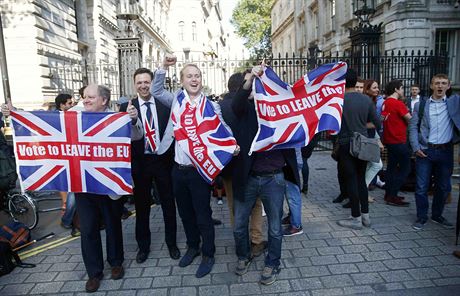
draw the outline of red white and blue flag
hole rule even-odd
[[[48,112],[44,111],[24,112],[11,112],[13,131],[13,137],[16,159],[22,190],[55,190],[67,192],[83,192],[115,195],[132,194],[131,161],[130,162],[131,121],[127,113],[105,113],[69,111],[65,112]]]
[[[254,152],[288,148],[298,148],[306,146],[316,133],[327,130],[340,131],[345,82],[345,76],[347,69],[346,63],[340,62],[335,64],[326,64],[319,67],[307,74],[291,86],[282,81],[271,68],[266,67],[262,76],[254,78],[253,86],[256,111],[258,116],[259,128],[251,146],[250,153]]]
[[[237,145],[236,140],[223,124],[216,113],[212,104],[202,93],[196,105],[192,106],[184,90],[177,95],[177,104],[173,107],[173,111],[171,117],[173,122],[175,139],[182,149],[188,156],[199,173],[207,182],[211,184],[225,166],[232,158]]]

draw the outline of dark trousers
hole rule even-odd
[[[404,143],[405,144],[388,144],[386,145],[388,152],[388,160],[386,172],[386,179],[385,192],[387,196],[391,196],[395,197],[406,180],[406,179],[410,172],[410,151],[408,145]]]
[[[201,251],[204,256],[214,257],[215,249],[215,234],[214,225],[212,219],[212,211],[210,205],[211,186],[202,178],[194,167],[182,168],[175,164],[172,171],[174,195],[176,196],[178,211],[184,227],[188,248],[199,249],[201,239],[202,243]]]
[[[367,187],[365,183],[365,174],[367,162],[354,157],[349,152],[350,148],[350,144],[345,144],[339,146],[339,156],[338,163],[339,173],[342,177],[343,182],[345,189],[345,193],[350,199],[352,216],[357,217],[361,216],[361,213],[369,213],[368,204],[368,194]]]
[[[124,260],[121,218],[123,205],[121,199],[115,200],[110,199],[107,195],[100,195],[88,193],[75,193],[76,207],[80,220],[81,243],[82,255],[83,259],[89,278],[102,276],[104,267],[103,252],[100,231],[100,227],[101,217],[105,224],[107,260],[112,267],[117,266],[121,266]]]
[[[144,161],[136,171],[133,171],[134,191],[134,197],[136,213],[136,223],[135,234],[138,245],[140,251],[145,252],[149,252],[151,243],[150,220],[150,214],[152,195],[152,182],[155,182],[157,188],[163,214],[165,229],[165,241],[168,246],[176,246],[176,235],[177,231],[176,212],[176,207],[172,187],[171,173],[172,159],[168,156],[149,155],[144,157]]]
[[[340,196],[341,194],[342,198],[348,198],[346,190],[346,188],[343,173],[340,169],[339,166],[339,162],[337,162],[337,175],[339,186],[340,192]]]

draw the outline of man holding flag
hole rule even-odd
[[[180,72],[180,80],[183,87],[175,95],[164,89],[166,70],[177,62],[176,56],[167,55],[164,59],[162,67],[156,71],[151,91],[153,96],[172,109],[171,117],[167,129],[173,130],[175,141],[175,164],[172,171],[173,183],[173,191],[176,198],[179,214],[182,220],[187,240],[187,251],[180,261],[178,266],[183,267],[190,265],[195,257],[202,253],[202,260],[196,272],[196,277],[201,278],[211,271],[215,261],[214,257],[215,249],[215,234],[210,203],[211,189],[210,185],[224,167],[239,150],[229,128],[222,119],[219,105],[207,99],[202,92],[202,74],[199,68],[194,64],[186,64]],[[199,245],[202,240],[201,251]]]
[[[104,265],[100,232],[100,217],[102,216],[105,226],[107,246],[107,260],[111,267],[111,278],[115,280],[121,279],[124,275],[124,270],[122,264],[124,260],[122,228],[121,223],[121,219],[123,204],[120,195],[103,195],[91,193],[75,193],[77,212],[81,221],[80,222],[82,257],[88,274],[88,280],[86,283],[86,292],[94,292],[98,290],[103,274]],[[109,89],[105,86],[92,84],[87,86],[84,91],[83,103],[85,111],[90,112],[110,112],[109,105],[111,93]],[[127,111],[132,121],[131,140],[139,140],[143,135],[142,127],[138,117],[137,110],[132,105],[130,100]]]
[[[257,197],[261,197],[269,222],[269,238],[268,253],[265,259],[265,266],[260,279],[260,284],[269,285],[276,281],[276,276],[280,271],[281,246],[283,233],[281,226],[282,210],[286,181],[292,182],[299,187],[300,182],[295,152],[294,148],[299,148],[307,145],[316,133],[326,130],[339,131],[340,126],[344,92],[344,77],[347,67],[345,63],[340,62],[335,64],[326,64],[307,74],[291,86],[282,81],[272,69],[263,65],[254,67],[233,101],[233,110],[245,129],[234,133],[243,153],[236,159],[234,173],[235,225],[234,234],[238,259],[236,274],[241,275],[245,274],[252,259],[250,253],[248,235],[248,217]],[[254,100],[250,99],[251,85],[254,92]]]
[[[285,178],[299,186],[300,182],[297,166],[295,149],[283,149],[258,152],[249,155],[251,144],[256,135],[258,127],[257,116],[253,99],[249,99],[254,78],[263,74],[262,66],[255,66],[250,73],[246,74],[244,83],[235,96],[232,103],[233,111],[240,122],[241,130],[235,131],[235,136],[241,148],[241,153],[236,157],[233,175],[234,209],[235,217],[234,235],[238,260],[237,266],[235,271],[237,275],[245,275],[252,260],[249,237],[249,217],[258,197],[262,200],[269,223],[268,236],[268,252],[265,259],[265,267],[261,276],[260,283],[267,285],[272,284],[280,270],[281,247],[283,235],[281,223],[285,188]]]
[[[77,212],[80,218],[81,243],[82,255],[88,277],[85,288],[88,293],[97,291],[103,277],[104,263],[99,221],[104,220],[106,235],[107,260],[111,267],[111,278],[116,281],[124,276],[123,262],[124,258],[121,219],[123,205],[118,194],[132,193],[129,156],[129,138],[134,141],[143,137],[142,123],[137,119],[137,111],[130,103],[127,108],[128,115],[111,113],[109,106],[111,91],[105,86],[93,84],[85,87],[83,103],[85,112],[79,113],[72,109],[67,112],[11,112],[12,104],[2,105],[2,113],[6,116],[12,115],[13,133],[16,150],[16,159],[20,173],[21,187],[26,190],[55,190],[75,192]],[[40,151],[40,154],[30,154],[30,151]],[[31,165],[36,169],[30,170]]]

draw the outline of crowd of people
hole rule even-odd
[[[405,100],[403,83],[398,80],[390,81],[384,88],[384,96],[380,96],[379,83],[374,80],[360,80],[354,70],[347,69],[341,129],[337,135],[333,156],[337,163],[340,192],[334,203],[349,199],[345,207],[351,208],[351,218],[337,221],[340,226],[357,230],[371,226],[370,196],[367,189],[373,182],[385,187],[385,203],[394,206],[409,206],[408,202],[398,194],[411,169],[411,161],[415,161],[416,187],[415,191],[416,211],[413,228],[420,231],[428,220],[428,191],[432,184],[434,191],[431,220],[447,228],[454,227],[443,216],[443,208],[451,188],[450,179],[453,167],[453,144],[458,142],[460,122],[460,97],[456,95],[448,96],[450,82],[445,74],[436,74],[431,81],[432,96],[425,98],[419,97],[419,85],[411,85],[411,96]],[[151,242],[150,212],[154,188],[163,213],[166,246],[172,259],[177,260],[180,267],[188,266],[200,255],[201,260],[195,275],[200,278],[210,273],[215,263],[215,233],[211,207],[211,187],[199,173],[184,149],[174,138],[175,118],[181,117],[177,107],[179,100],[187,102],[192,109],[208,98],[203,93],[202,73],[196,64],[185,64],[180,73],[181,89],[173,94],[164,88],[166,73],[177,61],[174,56],[167,55],[155,73],[145,68],[138,68],[133,75],[133,82],[137,93],[137,97],[120,103],[120,111],[127,112],[132,120],[131,170],[134,185],[135,223],[135,235],[138,247],[136,262],[141,265],[149,258]],[[212,108],[224,126],[233,136],[238,144],[232,160],[221,173],[219,190],[224,188],[233,229],[237,261],[235,272],[240,277],[247,272],[253,258],[265,253],[264,267],[261,272],[260,283],[266,285],[274,283],[279,272],[283,237],[303,234],[301,193],[308,193],[308,160],[318,140],[318,136],[314,137],[308,146],[301,149],[279,149],[249,154],[251,144],[258,130],[257,113],[255,108],[252,87],[253,80],[264,73],[263,66],[256,66],[246,72],[233,74],[228,80],[228,91],[219,102],[212,102]],[[100,229],[103,223],[106,232],[107,260],[111,267],[111,278],[115,280],[124,277],[123,241],[121,219],[123,212],[123,201],[120,197],[85,193],[62,193],[67,205],[63,220],[65,226],[72,227],[73,208],[79,216],[80,224],[82,256],[88,275],[86,292],[96,292],[103,277],[103,259]],[[382,160],[369,163],[350,154],[350,141],[355,132],[369,138],[377,138],[382,150],[385,144],[388,154],[384,185],[378,176],[383,166]],[[89,112],[110,112],[110,89],[101,85],[88,85],[83,91],[83,110]],[[187,248],[182,256],[176,240],[177,232],[176,208],[184,228]],[[59,111],[73,110],[68,96],[62,96],[55,101]],[[267,241],[263,232],[264,210],[268,224]],[[2,114],[8,117],[10,107],[2,105]],[[283,205],[286,199],[289,211],[283,216]]]

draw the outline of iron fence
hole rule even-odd
[[[285,82],[292,84],[308,72],[320,65],[342,61],[346,62],[348,66],[356,70],[363,79],[375,79],[383,85],[393,79],[399,79],[403,81],[406,95],[409,95],[410,84],[416,83],[420,85],[422,96],[429,95],[429,86],[431,77],[437,73],[448,73],[448,56],[426,51],[396,51],[390,51],[378,56],[353,57],[348,54],[330,53],[323,53],[319,56],[307,56],[292,54],[265,57],[265,63],[272,68]],[[121,96],[132,97],[134,93],[121,93],[121,89],[133,89],[120,87],[122,83],[132,83],[132,77],[120,77],[118,64],[110,64],[102,63],[89,65],[85,64],[65,65],[58,67],[50,68],[51,87],[55,89],[56,93],[65,91],[77,94],[79,88],[90,83],[104,84],[112,89],[112,99],[116,100]],[[189,61],[198,65],[202,71],[204,89],[204,93],[219,95],[225,92],[228,79],[231,74],[242,71],[260,63],[262,59],[252,60],[223,60]],[[169,69],[165,85],[169,90],[174,91],[180,87],[179,74],[180,70],[188,61],[178,61],[175,66]],[[323,132],[318,149],[331,149],[332,145],[327,134]],[[157,61],[153,61],[142,66],[153,69]]]

